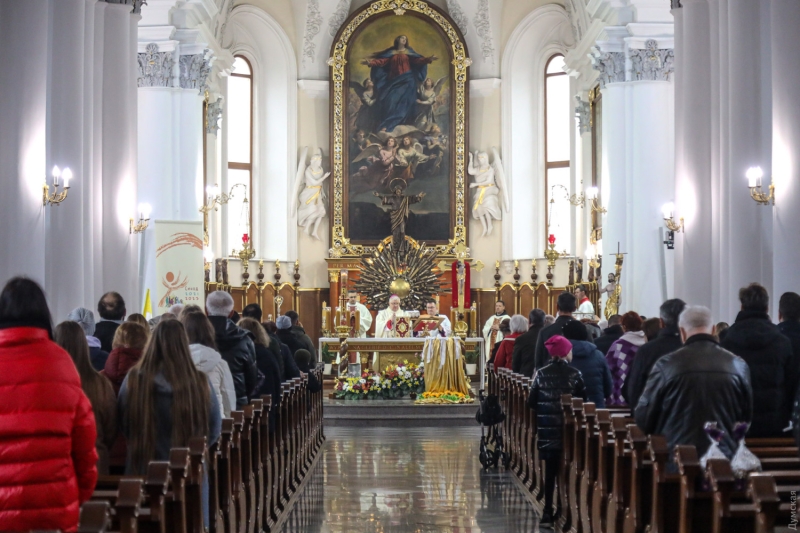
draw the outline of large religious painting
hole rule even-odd
[[[388,236],[406,235],[437,249],[442,256],[452,254],[459,243],[466,244],[464,173],[466,137],[467,78],[466,69],[469,63],[462,37],[447,15],[425,2],[384,0],[370,3],[350,17],[335,39],[330,63],[332,68],[332,147],[333,173],[331,201],[332,257],[357,256],[368,253]]]

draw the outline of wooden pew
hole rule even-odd
[[[605,532],[610,533],[621,533],[623,529],[625,510],[630,505],[630,488],[633,459],[633,446],[629,439],[629,432],[628,428],[633,422],[632,418],[614,417],[612,421],[613,443],[613,461],[610,486],[605,516]]]
[[[169,491],[166,496],[165,515],[166,530],[171,533],[186,533],[187,529],[186,488],[190,465],[190,452],[188,448],[171,448],[170,453],[169,464],[170,480]]]
[[[585,434],[584,461],[579,481],[578,508],[583,533],[591,533],[591,522],[592,492],[597,472],[597,459],[599,444],[599,433],[597,423],[597,411],[595,403],[587,402],[584,406]]]
[[[186,488],[186,507],[187,533],[205,533],[203,507],[203,486],[206,473],[205,459],[206,453],[206,437],[194,437],[189,440],[189,449],[190,465]],[[211,517],[211,511],[209,505],[209,517]]]
[[[106,501],[88,501],[82,505],[79,517],[78,533],[105,533],[109,531],[110,523],[110,504]]]

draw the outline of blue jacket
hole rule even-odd
[[[596,348],[594,344],[586,341],[570,340],[573,347],[573,358],[570,364],[582,373],[585,386],[587,401],[595,403],[597,408],[605,408],[605,398],[610,396],[612,391],[612,380],[611,373],[606,360],[601,351]]]

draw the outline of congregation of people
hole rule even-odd
[[[535,411],[537,447],[544,466],[544,514],[541,525],[553,523],[553,494],[563,447],[562,395],[569,394],[600,407],[628,408],[636,423],[646,434],[663,435],[671,449],[677,445],[694,445],[699,455],[705,454],[712,442],[705,430],[706,423],[715,422],[720,430],[719,449],[730,459],[735,453],[734,428],[741,421],[750,425],[746,437],[762,438],[794,436],[800,444],[800,295],[790,292],[780,296],[777,325],[769,316],[769,292],[757,282],[739,290],[741,309],[732,323],[713,323],[711,310],[670,298],[660,306],[658,319],[646,319],[633,311],[611,316],[601,329],[593,319],[578,311],[578,302],[586,300],[584,287],[558,295],[556,317],[549,317],[540,309],[531,310],[528,319],[516,314],[498,325],[504,335],[491,352],[493,369],[507,368],[532,380],[527,405]]]
[[[76,531],[80,505],[91,497],[98,475],[144,475],[150,461],[168,461],[171,448],[186,447],[193,437],[205,437],[209,447],[220,437],[222,419],[264,395],[272,396],[272,405],[280,404],[282,383],[301,377],[308,378],[308,393],[320,392],[322,385],[312,372],[316,364],[315,350],[295,311],[290,311],[273,322],[262,322],[262,309],[256,304],[247,305],[239,319],[231,295],[220,291],[209,293],[204,308],[194,305],[174,305],[164,314],[149,320],[140,314],[128,314],[123,297],[114,291],[104,294],[97,304],[97,318],[91,309],[77,308],[55,326],[42,288],[32,280],[19,276],[8,281],[0,294],[0,421],[0,439],[4,442],[0,465],[0,531],[55,530]],[[208,525],[208,494],[204,494],[204,519]]]

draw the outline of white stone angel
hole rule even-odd
[[[475,176],[475,181],[468,187],[476,189],[473,202],[472,213],[473,218],[480,220],[483,226],[483,236],[491,235],[493,229],[492,220],[502,220],[502,211],[509,212],[509,199],[502,162],[496,148],[492,147],[493,162],[490,166],[488,155],[485,151],[475,152],[475,159],[477,159],[477,166],[473,166],[473,154],[469,152],[468,174]]]
[[[304,146],[299,160],[294,191],[292,198],[297,199],[292,202],[291,215],[297,214],[297,221],[298,225],[305,228],[307,234],[320,241],[318,233],[318,227],[320,223],[327,214],[326,207],[326,196],[323,185],[331,172],[324,172],[322,165],[322,153],[320,148],[315,149],[308,166],[306,166],[306,159],[309,148]]]

